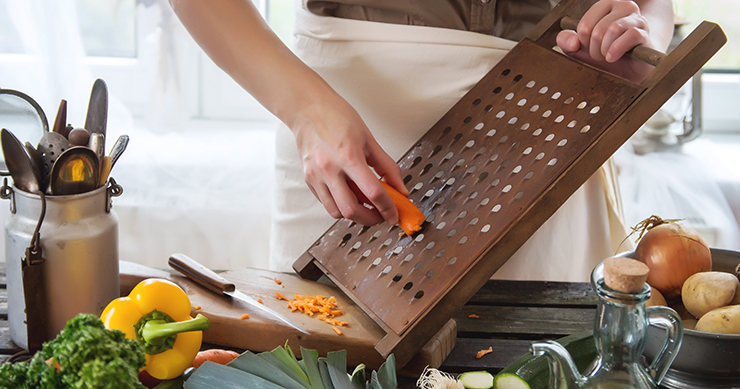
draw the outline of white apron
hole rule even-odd
[[[296,12],[294,51],[357,110],[380,144],[391,157],[397,160],[507,53],[517,43],[496,37],[459,30],[381,23],[317,16],[302,8]],[[496,274],[495,279],[586,281],[594,265],[616,252],[610,230],[616,229],[615,239],[618,244],[626,235],[620,221],[615,176],[603,167],[557,211]],[[277,133],[275,200],[270,247],[270,269],[291,272],[293,262],[315,242],[334,222],[304,182],[301,165],[293,134],[287,127],[281,126]]]

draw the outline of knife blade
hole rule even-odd
[[[237,290],[235,284],[230,282],[186,255],[181,253],[177,253],[170,256],[168,263],[171,267],[205,288],[217,294],[224,294],[236,299],[244,302],[274,317],[293,328],[305,334],[310,335],[310,333],[294,324],[281,315],[257,301],[251,297]]]
[[[97,133],[102,134],[104,142],[107,130],[108,96],[108,90],[105,81],[101,79],[96,79],[94,83],[91,91],[85,123],[85,128],[91,135]]]

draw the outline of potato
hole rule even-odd
[[[694,274],[685,281],[682,287],[681,296],[685,307],[695,318],[700,318],[706,313],[714,309],[728,305],[733,299],[739,282],[736,276],[729,273],[714,271],[709,272],[702,272]]]
[[[645,304],[646,307],[657,306],[668,306],[666,300],[662,294],[656,289],[651,287],[651,295],[649,299]]]
[[[740,334],[740,305],[732,305],[715,309],[707,313],[700,318],[695,326],[695,330],[714,333],[727,334]]]
[[[737,285],[735,295],[733,299],[728,305],[740,305],[740,282],[738,282]]]

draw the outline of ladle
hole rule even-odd
[[[83,146],[76,146],[68,149],[59,156],[53,166],[50,176],[50,189],[52,195],[70,195],[82,193],[94,190],[97,186],[100,173],[99,161],[95,152],[88,148]]]
[[[49,179],[54,163],[61,154],[70,147],[69,141],[62,135],[56,132],[45,132],[39,141],[37,148],[37,151],[40,156],[43,164],[39,167],[43,177],[44,177],[43,182],[50,183],[50,179]]]
[[[7,166],[14,183],[17,188],[26,192],[33,193],[40,192],[40,179],[38,174],[39,170],[21,142],[16,138],[14,134],[6,129],[2,129],[0,135],[3,152]]]

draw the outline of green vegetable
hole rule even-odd
[[[67,323],[65,327],[55,339],[44,344],[43,348],[28,362],[8,363],[0,365],[0,387],[5,388],[33,389],[38,388],[145,388],[138,380],[139,369],[145,365],[144,349],[137,341],[126,339],[125,334],[118,330],[107,330],[97,316],[90,314],[79,314]]]
[[[500,372],[499,374],[513,373],[525,380],[532,389],[547,389],[549,381],[549,368],[547,360],[544,356],[535,357],[528,353],[515,361]],[[563,345],[569,352],[580,372],[584,371],[596,357],[596,350],[592,332],[590,331],[584,331],[558,339],[557,342]]]
[[[365,365],[357,366],[350,376],[347,369],[345,350],[329,352],[326,357],[319,357],[317,351],[301,348],[302,360],[298,360],[286,343],[285,347],[280,346],[269,352],[255,354],[247,351],[226,365],[211,366],[214,364],[205,364],[194,371],[184,384],[184,389],[237,388],[258,388],[270,389],[275,387],[293,389],[397,389],[397,384],[394,355],[390,355],[384,364],[376,371],[371,372],[369,381],[366,381]]]
[[[459,379],[463,384],[466,389],[488,389],[493,387],[494,383],[494,379],[493,375],[486,371],[474,371],[470,372],[467,372],[460,375]]]
[[[493,385],[494,389],[530,389],[529,384],[523,379],[517,375],[512,373],[505,373],[501,374],[498,374],[494,379]]]

